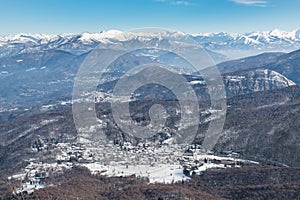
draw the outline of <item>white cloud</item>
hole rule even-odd
[[[176,5],[182,5],[187,6],[192,5],[191,2],[187,1],[174,1],[173,4]]]
[[[251,6],[255,6],[266,7],[268,2],[266,1],[268,0],[230,0],[233,2],[240,4]]]
[[[153,0],[154,2],[167,3],[173,5],[184,6],[188,6],[193,5],[190,1],[184,0]]]

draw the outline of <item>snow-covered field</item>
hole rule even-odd
[[[150,183],[170,183],[177,182],[182,180],[186,180],[190,179],[190,178],[184,175],[183,172],[183,167],[180,165],[163,164],[159,164],[155,166],[145,165],[124,165],[106,166],[100,163],[90,163],[82,165],[86,167],[94,174],[101,174],[109,176],[118,176],[116,177],[125,176],[135,175],[138,177],[144,177],[149,178]]]

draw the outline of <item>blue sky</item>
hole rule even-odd
[[[246,32],[268,30],[276,28],[286,30],[290,30],[300,28],[300,0],[0,0],[0,35],[23,33],[67,33],[98,32],[102,30],[114,29],[126,31],[137,28],[150,27],[156,27],[167,28],[190,33],[209,32],[220,32],[241,33]]]

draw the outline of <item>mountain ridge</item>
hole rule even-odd
[[[0,57],[10,54],[7,52],[15,53],[16,49],[23,51],[31,51],[43,49],[57,48],[79,54],[90,50],[100,44],[111,44],[120,42],[133,41],[133,40],[142,42],[156,38],[158,40],[174,38],[172,39],[185,38],[194,40],[204,48],[211,51],[222,54],[232,59],[258,54],[264,52],[286,52],[295,50],[300,48],[300,29],[296,29],[292,31],[283,31],[278,29],[274,29],[270,31],[254,32],[240,34],[220,32],[218,33],[206,33],[192,34],[174,31],[150,32],[124,32],[116,30],[100,31],[102,32],[94,33],[84,32],[80,34],[25,34],[23,33],[14,35],[0,36]]]

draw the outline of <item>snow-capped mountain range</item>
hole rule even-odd
[[[125,32],[114,30],[103,31],[98,33],[66,34],[57,35],[37,34],[21,34],[5,36],[0,37],[0,56],[13,55],[21,53],[51,49],[58,49],[68,51],[72,53],[80,54],[88,51],[100,44],[106,45],[111,44],[115,44],[129,42],[146,42],[161,41],[167,39],[189,38],[194,40],[208,50],[227,56],[228,59],[234,58],[238,58],[257,54],[263,52],[280,51],[287,52],[295,50],[300,48],[300,30],[286,31],[275,29],[270,31],[245,33],[246,34],[233,34],[221,32],[219,33],[211,33],[189,34],[181,32],[174,32],[170,31],[146,33],[129,32]]]
[[[287,31],[283,31],[278,29],[273,29],[275,30],[260,32],[254,32],[242,34],[231,34],[222,32],[216,33],[196,34],[192,35],[195,40],[200,43],[203,47],[225,55],[232,58],[244,57],[264,52],[286,52],[295,50],[300,48],[300,30]]]
[[[226,41],[230,41],[230,40],[238,42],[240,44],[248,45],[252,44],[253,45],[257,45],[266,43],[270,44],[274,43],[287,42],[293,43],[300,40],[300,30],[287,31],[283,31],[278,29],[273,29],[275,30],[260,32],[254,32],[242,34],[231,34],[223,32],[217,33],[211,33],[197,34],[191,35],[197,38],[202,38],[200,39],[206,38],[208,42],[211,37],[212,42],[220,43]]]
[[[0,109],[5,110],[18,107],[30,106],[32,102],[38,102],[42,105],[51,99],[55,102],[69,100],[73,85],[74,78],[81,64],[91,50],[99,45],[113,47],[130,45],[134,47],[138,47],[146,43],[152,45],[163,44],[179,46],[183,48],[190,47],[183,43],[176,41],[186,41],[193,39],[206,49],[216,63],[220,62],[217,66],[223,76],[227,90],[228,96],[234,96],[256,91],[283,88],[296,84],[300,84],[298,61],[300,55],[300,51],[295,51],[287,54],[276,51],[286,51],[300,49],[300,30],[288,32],[276,30],[261,33],[237,34],[217,33],[192,35],[179,32],[166,32],[131,33],[112,30],[98,33],[69,34],[55,35],[33,34],[22,34],[0,37],[0,91]],[[174,68],[179,67],[183,68],[188,64],[178,59],[172,54],[146,50],[140,50],[133,55],[129,56],[110,66],[110,73],[107,73],[108,78],[118,77],[129,70],[134,66],[156,61],[170,64]],[[248,55],[259,53],[262,51],[275,51],[278,53],[267,53],[256,56],[231,61],[223,62],[226,58],[230,60],[230,54],[236,52]],[[200,86],[199,93],[203,92]],[[246,42],[251,40],[256,42]],[[265,73],[265,69],[270,70]],[[243,37],[245,41],[241,42]]]

